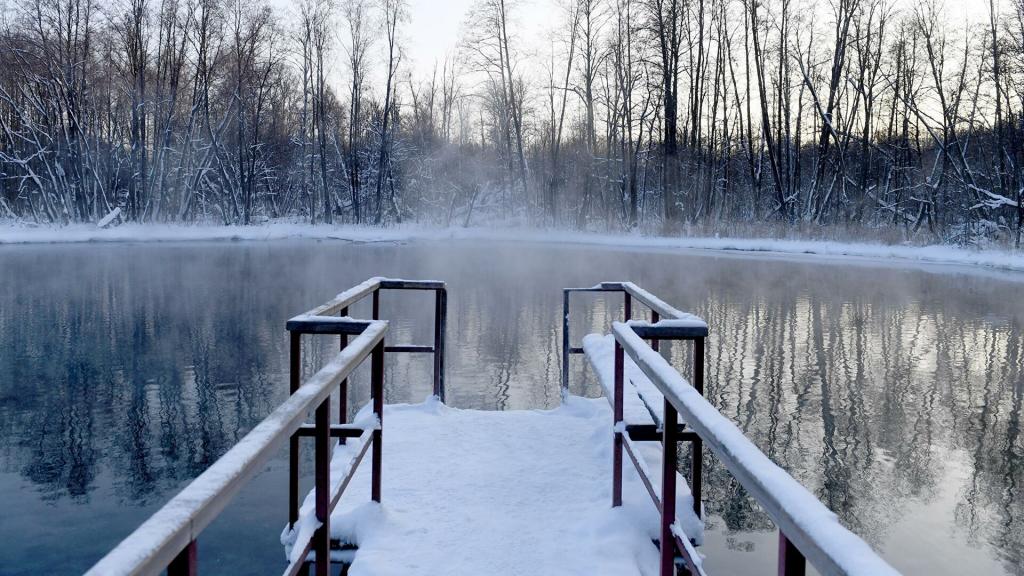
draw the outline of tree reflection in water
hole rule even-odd
[[[0,504],[17,522],[0,522],[0,572],[81,571],[225,451],[285,398],[287,389],[285,319],[372,275],[447,279],[449,283],[448,397],[455,406],[489,409],[552,407],[558,403],[561,287],[630,278],[676,305],[704,316],[712,328],[707,359],[708,398],[759,446],[897,564],[952,574],[957,568],[929,555],[930,545],[952,543],[1014,574],[1024,562],[1024,513],[1021,420],[1024,356],[1020,278],[879,266],[530,245],[431,243],[364,245],[294,241],[270,243],[0,247]],[[772,523],[720,465],[707,460],[706,506],[728,544],[765,566],[773,561],[774,549],[755,544]],[[278,506],[251,506],[227,537],[213,533],[203,542],[208,550],[235,550],[233,569],[281,561],[274,528],[284,516]],[[382,315],[395,319],[389,338],[392,343],[429,343],[432,303],[426,295],[384,293]],[[392,356],[387,368],[387,402],[417,401],[430,392],[428,356]],[[600,330],[621,313],[621,296],[578,301],[572,313],[574,335]],[[573,392],[594,396],[599,388],[578,359],[572,364]],[[336,350],[337,342],[323,337],[303,361],[309,374]],[[61,560],[31,551],[51,543],[79,552]],[[675,365],[688,367],[686,346],[663,346]],[[353,404],[366,399],[365,373],[354,378]],[[84,518],[101,518],[106,530],[99,534]],[[917,527],[901,522],[905,517],[927,522]],[[351,314],[368,316],[368,303]]]

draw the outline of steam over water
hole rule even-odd
[[[291,241],[270,243],[133,244],[0,247],[0,574],[77,573],[84,570],[242,437],[287,396],[287,340],[283,322],[371,275],[447,280],[449,284],[448,399],[456,407],[489,409],[548,408],[558,403],[561,288],[629,278],[679,308],[699,314],[709,322],[707,395],[714,404],[900,570],[918,574],[1024,574],[1024,441],[1021,430],[1024,362],[1024,277],[942,268],[826,261],[474,242],[390,244]],[[278,537],[286,518],[286,463],[282,452],[199,541],[201,570],[224,574],[271,572],[284,566]],[[778,543],[770,522],[720,466],[708,459],[705,507],[711,514],[707,567],[721,575],[772,572]],[[393,320],[388,342],[429,344],[433,306],[429,294],[385,292],[381,316]],[[387,402],[419,401],[430,391],[430,356],[389,356]],[[572,311],[574,346],[585,332],[600,330],[621,313],[621,295],[578,297]],[[599,388],[579,357],[572,358],[572,392],[594,396]],[[307,375],[324,363],[337,342],[322,336],[304,362]],[[663,347],[677,367],[689,366],[686,346]],[[364,376],[353,385],[358,402],[368,396]],[[351,315],[369,317],[369,302],[354,308]]]

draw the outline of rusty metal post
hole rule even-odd
[[[702,396],[704,393],[705,338],[701,337],[694,340],[694,355],[693,359],[694,373],[694,387]]]
[[[561,378],[561,396],[564,404],[569,394],[569,369],[570,347],[569,322],[569,314],[570,292],[568,289],[563,289],[563,310],[562,333],[562,355]]]
[[[289,527],[293,527],[298,519],[299,509],[299,476],[300,446],[298,434],[293,434],[289,441]],[[301,333],[293,330],[290,334],[290,349],[289,384],[290,394],[294,394],[298,390],[301,383]]]
[[[805,576],[806,572],[806,560],[804,556],[780,530],[779,535],[778,568],[778,576]]]
[[[433,394],[445,403],[444,365],[446,320],[447,314],[447,297],[446,290],[442,289],[435,291],[434,345],[433,360]]]
[[[316,555],[316,576],[330,576],[330,570],[330,454],[330,402],[328,397],[316,408],[315,417],[315,510],[316,518],[320,525],[313,537],[313,549]]]
[[[378,420],[378,428],[373,432],[372,451],[371,495],[374,502],[381,502],[382,443],[382,437],[384,402],[384,341],[382,340],[374,349],[371,355],[371,392],[374,412]]]
[[[197,540],[192,540],[171,562],[167,567],[167,576],[194,576],[198,574]]]
[[[614,426],[613,463],[613,507],[622,506],[622,462],[623,440],[621,428],[623,420],[624,402],[624,351],[616,339],[614,346],[614,400],[613,409],[614,415],[613,420]],[[632,316],[632,297],[628,292],[624,292],[624,321],[629,321]]]
[[[614,346],[614,384],[613,421],[614,429],[613,452],[613,482],[612,486],[613,496],[613,508],[622,505],[623,443],[622,428],[624,404],[624,350],[616,339]]]
[[[703,461],[702,448],[703,440],[696,436],[691,445],[691,477],[694,511],[699,519],[702,515],[702,481]],[[704,374],[705,338],[694,339],[693,375],[695,388],[702,396],[704,393]]]
[[[676,490],[678,421],[676,408],[665,398],[663,410],[664,423],[663,432],[662,497],[661,495],[662,508],[660,532],[660,576],[674,576],[675,544],[675,538],[671,528],[675,521],[676,503]]]
[[[654,324],[660,321],[660,315],[657,311],[651,310],[651,323]],[[652,339],[650,345],[653,350],[659,351],[660,347],[660,341],[657,339]]]
[[[348,378],[341,381],[339,388],[339,397],[338,424],[344,424],[347,422],[348,404]],[[340,334],[340,346],[339,350],[344,350],[348,343],[348,334]],[[340,310],[339,316],[344,317],[348,316],[349,311],[347,306]],[[346,443],[347,438],[343,437],[339,440],[342,444]]]

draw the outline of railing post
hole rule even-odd
[[[444,362],[445,350],[445,340],[447,309],[447,300],[446,289],[442,288],[435,292],[435,301],[433,371],[433,393],[441,402],[445,402]]]
[[[778,576],[805,576],[806,572],[806,561],[804,556],[780,530],[779,535],[778,570]]]
[[[171,562],[167,567],[167,576],[194,576],[198,574],[197,544],[196,540],[192,540]]]
[[[563,311],[562,334],[562,355],[561,378],[561,396],[564,404],[569,394],[569,384],[568,380],[569,374],[570,341],[569,328],[569,313],[570,291],[563,288]]]
[[[622,506],[622,482],[623,468],[622,464],[623,442],[622,430],[624,395],[624,350],[616,339],[614,346],[614,391],[613,414],[614,435],[613,446],[613,507]]]
[[[651,310],[651,323],[654,324],[658,323],[660,320],[660,315],[657,311]],[[652,339],[650,345],[653,350],[659,351],[660,347],[660,341],[657,339]]]
[[[293,527],[298,519],[299,509],[299,476],[300,446],[298,434],[293,434],[289,440],[289,526]],[[290,394],[294,394],[299,388],[301,380],[301,333],[293,330],[290,334],[290,349],[289,384]]]
[[[316,555],[316,576],[330,576],[330,438],[330,399],[326,398],[316,409],[315,416],[315,508],[316,518],[320,525],[313,537],[313,549]]]
[[[373,410],[378,420],[378,428],[373,432],[372,453],[371,496],[373,501],[381,502],[382,441],[383,416],[384,408],[384,339],[375,347],[371,355],[371,392],[373,404]]]
[[[662,481],[662,510],[660,532],[660,576],[674,576],[675,546],[675,537],[672,531],[672,526],[675,522],[676,502],[676,490],[678,419],[676,410],[669,400],[665,398],[663,410],[663,450]]]
[[[380,288],[378,288],[373,291],[372,296],[372,314],[371,316],[373,320],[378,320],[380,313]]]
[[[632,319],[632,295],[628,292],[623,292],[624,296],[624,321],[628,322],[628,321]]]
[[[691,447],[691,478],[694,512],[699,519],[702,515],[702,474],[703,468],[702,447],[703,441],[697,436],[693,441]],[[694,387],[702,396],[704,393],[704,369],[705,339],[701,337],[694,340],[693,362]]]
[[[344,424],[347,422],[348,406],[348,379],[346,378],[340,383],[339,390],[339,405],[338,424]],[[348,334],[340,334],[340,350],[344,350],[348,343]],[[340,317],[347,317],[349,312],[348,307],[341,308]],[[346,443],[346,438],[343,437],[338,440],[342,444]]]

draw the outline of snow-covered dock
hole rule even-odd
[[[622,507],[611,508],[612,412],[606,401],[576,398],[551,411],[486,411],[453,409],[433,399],[417,405],[386,405],[382,497],[380,505],[370,500],[370,471],[360,468],[330,520],[335,560],[351,561],[350,574],[408,575],[413,574],[657,574],[659,517],[636,474],[626,474]],[[286,544],[316,528],[313,493],[304,502],[298,530],[284,534]],[[341,445],[334,455],[332,476],[342,476],[356,449]],[[300,551],[287,546],[294,562]],[[338,547],[358,549],[339,553]]]
[[[897,573],[807,490],[774,463],[703,397],[706,324],[702,319],[680,311],[630,282],[605,282],[589,288],[566,288],[563,300],[562,404],[558,409],[496,412],[457,409],[444,405],[444,361],[447,297],[444,281],[373,278],[289,321],[291,396],[255,428],[90,570],[90,574],[197,574],[197,538],[239,491],[286,442],[289,448],[289,509],[281,538],[286,562],[267,570],[293,576],[315,568],[316,576],[329,576],[332,565],[343,564],[350,575],[465,574],[616,574],[703,575],[702,471],[706,447],[779,527],[779,575],[802,576],[809,561],[821,574],[883,576]],[[380,319],[379,295],[382,290],[421,290],[435,293],[433,342],[429,345],[385,345],[389,322]],[[395,352],[433,355],[433,395],[422,404],[384,406],[384,359]],[[625,322],[613,322],[608,335],[589,335],[575,348],[569,333],[570,296],[575,293],[622,293]],[[303,335],[334,335],[340,338],[340,352],[307,381],[300,382]],[[570,395],[567,366],[573,354],[584,355],[604,390],[605,399],[583,399]],[[371,401],[348,423],[348,377],[369,358]],[[673,339],[692,346],[692,386],[659,352],[659,343]],[[315,465],[314,489],[300,501],[299,465],[303,439],[311,439]],[[371,320],[349,318],[349,306],[367,297],[373,299]],[[689,486],[679,472],[678,446],[688,443]],[[634,302],[650,309],[650,321],[633,319]]]

